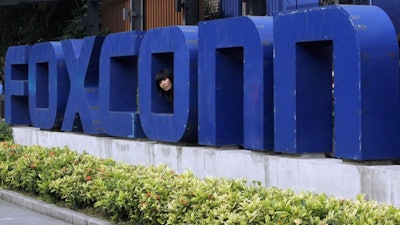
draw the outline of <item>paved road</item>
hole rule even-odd
[[[43,202],[18,193],[0,188],[0,225],[73,225],[113,225],[112,223],[64,208],[57,207],[56,205]]]
[[[68,223],[43,214],[39,213],[33,211],[20,206],[1,200],[0,201],[0,225],[70,225],[73,223]]]

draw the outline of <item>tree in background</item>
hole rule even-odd
[[[86,0],[62,0],[58,1],[29,4],[21,4],[5,6],[0,6],[0,76],[4,78],[4,65],[5,55],[9,46],[24,45],[32,45],[40,42],[51,41],[57,41],[65,39],[82,38],[87,35],[87,29],[85,25],[86,11]],[[108,32],[103,30],[103,33]]]

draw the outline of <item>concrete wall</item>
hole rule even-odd
[[[365,194],[368,199],[391,204],[400,207],[400,165],[366,165],[361,163],[345,162],[339,159],[326,158],[322,155],[293,156],[281,155],[270,152],[260,152],[231,148],[216,148],[197,146],[189,146],[175,145],[146,140],[138,140],[118,139],[110,137],[103,137],[72,133],[43,131],[36,128],[24,127],[13,127],[15,143],[26,145],[37,145],[51,147],[67,147],[81,153],[85,151],[91,154],[104,158],[111,158],[117,161],[124,162],[135,165],[153,165],[164,164],[179,172],[190,170],[200,178],[209,177],[244,178],[250,181],[254,180],[261,181],[265,187],[277,187],[283,189],[289,188],[297,191],[311,191],[346,198],[354,198],[359,194]]]

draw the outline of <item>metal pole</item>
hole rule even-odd
[[[143,0],[131,0],[130,3],[130,12],[131,26],[131,30],[143,30],[144,28],[144,22],[143,24],[144,16],[144,12],[143,8],[144,2]]]
[[[99,1],[97,0],[87,0],[87,7],[88,25],[88,34],[91,35],[97,35],[99,30],[98,23],[99,25]]]
[[[130,0],[129,13],[129,19],[130,17],[129,24],[130,22],[129,27],[129,31],[132,31],[133,29],[133,21],[134,17],[133,12],[134,12],[133,7],[133,0]]]

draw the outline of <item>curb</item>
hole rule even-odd
[[[0,188],[0,199],[14,204],[31,210],[57,219],[63,220],[63,221],[77,225],[113,225],[113,223],[96,218],[80,213],[74,211],[69,209],[59,207],[53,204],[46,203],[42,201],[31,198],[18,193]]]

